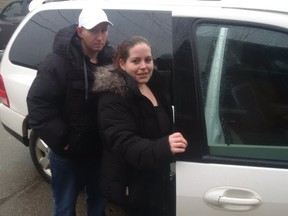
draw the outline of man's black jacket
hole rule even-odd
[[[76,158],[98,158],[97,154],[101,154],[101,147],[95,116],[97,110],[95,94],[91,93],[90,89],[94,81],[94,77],[92,73],[93,68],[88,59],[82,52],[80,40],[76,32],[77,25],[72,25],[61,30],[56,34],[53,46],[53,51],[40,66],[36,77],[34,80],[28,93],[27,100],[30,127],[37,132],[38,136],[50,147],[53,152],[64,156]],[[114,50],[107,42],[105,46],[98,56],[98,66],[100,66],[112,63],[112,59]],[[64,151],[64,147],[69,145],[68,151]]]

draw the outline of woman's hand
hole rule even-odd
[[[64,149],[66,152],[69,148],[69,144],[65,146]]]
[[[182,153],[185,152],[186,148],[188,144],[186,140],[181,133],[177,132],[172,134],[169,137],[170,151],[171,149],[172,154]]]

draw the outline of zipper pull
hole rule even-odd
[[[126,197],[127,196],[129,196],[129,187],[127,186],[125,190]]]

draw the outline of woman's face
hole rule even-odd
[[[120,67],[124,70],[132,77],[133,77],[137,84],[143,84],[147,83],[150,79],[151,78],[154,66],[153,59],[151,51],[151,48],[145,43],[141,43],[137,44],[129,50],[129,55],[126,61],[124,63],[124,59],[120,59]]]

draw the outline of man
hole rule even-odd
[[[104,200],[101,198],[99,190],[99,177],[102,148],[95,118],[97,106],[95,96],[90,91],[93,81],[93,72],[96,67],[111,64],[114,51],[107,41],[108,35],[108,26],[112,24],[103,10],[95,8],[91,6],[83,9],[79,17],[79,23],[65,28],[61,30],[56,34],[53,46],[53,52],[47,56],[46,60],[41,65],[28,93],[27,100],[30,127],[35,130],[38,135],[50,148],[50,161],[52,176],[52,180],[51,184],[53,196],[54,216],[70,216],[75,215],[75,211],[77,199],[80,190],[84,189],[87,196],[87,214],[93,216],[102,215],[104,204]]]

